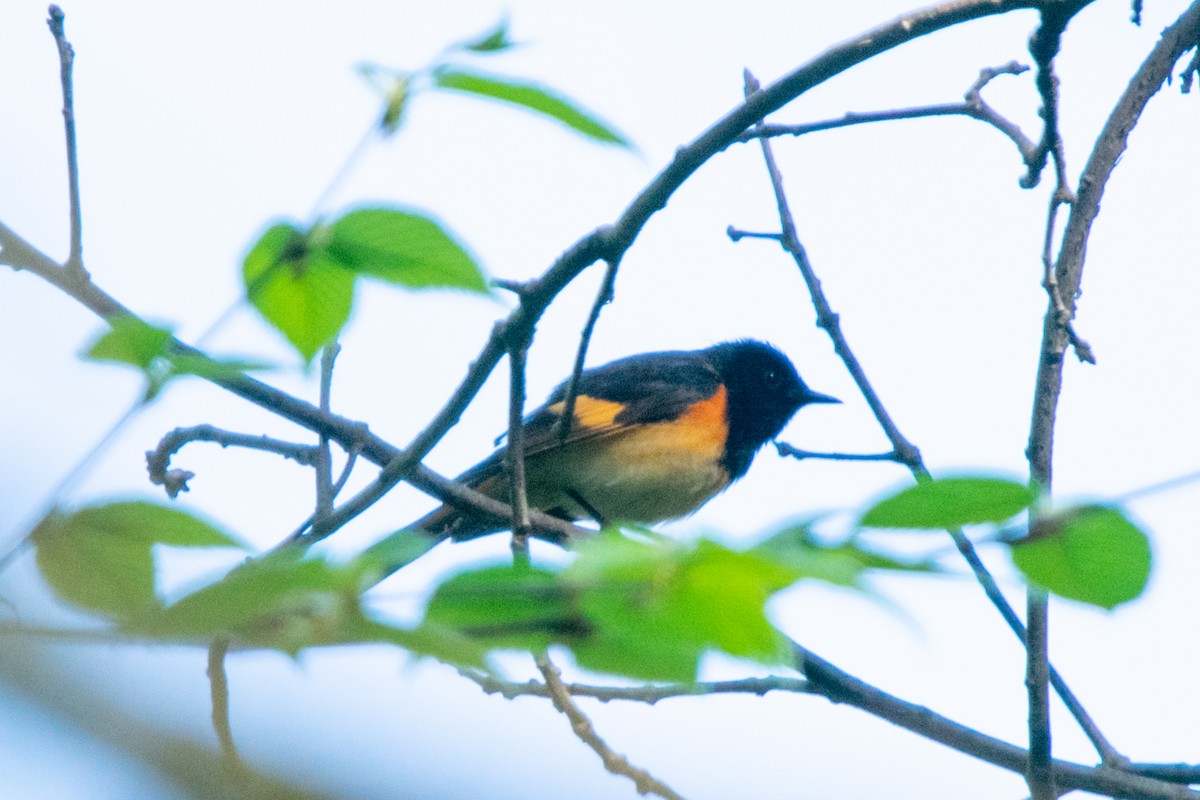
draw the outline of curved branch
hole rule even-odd
[[[798,667],[809,680],[812,690],[833,702],[853,706],[919,735],[1013,772],[1024,774],[1028,763],[1028,751],[960,724],[929,709],[900,699],[876,688],[844,672],[798,644],[793,643]],[[1050,763],[1055,784],[1061,791],[1082,790],[1105,796],[1146,800],[1200,800],[1200,794],[1175,784],[1146,777],[1108,766],[1091,767],[1077,763],[1055,760]]]

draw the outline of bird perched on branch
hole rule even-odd
[[[651,523],[687,516],[746,473],[756,452],[781,431],[798,409],[809,404],[841,402],[807,388],[786,356],[769,344],[751,339],[719,344],[703,350],[657,352],[631,356],[582,372],[576,384],[573,413],[564,431],[569,381],[556,388],[544,405],[526,417],[523,425],[527,498],[530,507],[563,519]],[[446,504],[409,527],[436,538],[468,539],[509,528],[504,519]],[[507,502],[512,499],[504,447],[456,479],[487,496]]]

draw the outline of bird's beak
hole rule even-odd
[[[806,388],[800,399],[802,405],[813,404],[840,404],[842,401],[834,397],[810,390]]]

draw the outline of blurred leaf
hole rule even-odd
[[[81,355],[87,360],[131,365],[142,371],[148,381],[144,399],[153,399],[172,377],[186,374],[215,379],[229,378],[247,371],[265,369],[271,366],[260,361],[213,358],[201,353],[180,353],[173,346],[173,336],[170,329],[151,325],[135,317],[124,315],[111,319],[111,329],[100,336]]]
[[[303,558],[298,550],[282,550],[247,562],[235,568],[221,580],[197,590],[158,612],[133,621],[131,627],[141,632],[169,638],[210,638],[219,634],[254,638],[256,634],[276,640],[293,640],[293,635],[283,628],[302,629],[302,635],[312,635],[303,620],[337,608],[347,583],[335,569],[321,559]]]
[[[438,544],[438,540],[423,533],[409,530],[400,530],[386,536],[349,562],[345,568],[359,576],[361,586],[366,589],[374,585],[395,571],[417,559]]]
[[[503,16],[494,28],[476,39],[465,43],[460,46],[461,49],[480,54],[491,54],[512,48],[514,44],[509,38],[509,20]]]
[[[1037,497],[1037,493],[1026,485],[1002,479],[981,477],[963,477],[924,481],[879,502],[862,516],[861,526],[909,529],[942,529],[987,522],[1003,522],[1029,507]]]
[[[248,299],[267,321],[283,334],[307,362],[326,344],[335,338],[348,319],[353,302],[354,274],[344,269],[311,240],[316,234],[306,234],[293,225],[280,223],[267,230],[246,256],[243,267],[243,277]]]
[[[167,354],[172,344],[172,333],[168,328],[153,326],[131,315],[122,315],[109,319],[110,329],[97,338],[82,354],[84,358],[92,361],[120,363],[131,365],[145,371],[150,369],[154,362]]]
[[[487,669],[486,655],[488,650],[485,645],[449,628],[426,623],[412,629],[404,629],[374,621],[359,613],[348,617],[343,623],[342,632],[345,642],[374,642],[394,644],[419,657],[430,657],[455,666]]]
[[[142,502],[118,502],[84,508],[73,513],[52,512],[35,529],[32,540],[36,548],[38,566],[44,578],[62,599],[90,610],[117,617],[135,616],[159,605],[155,590],[155,574],[151,547],[156,544],[180,547],[243,547],[240,543],[212,525],[181,510]]]
[[[386,92],[384,111],[380,119],[379,128],[385,137],[394,135],[399,128],[408,104],[411,86],[410,77],[406,75],[402,76],[397,75],[392,79],[391,88]]]
[[[549,643],[581,633],[583,624],[566,589],[558,583],[554,574],[538,569],[497,566],[478,569],[453,576],[438,587],[426,610],[425,624],[449,628],[495,647],[545,648]]]
[[[330,225],[327,252],[338,264],[350,270],[411,288],[453,288],[488,293],[487,282],[478,266],[462,247],[434,221],[424,216],[386,208],[367,208],[350,212]]]
[[[582,545],[579,558],[564,573],[564,581],[579,588],[579,603],[593,630],[573,647],[580,665],[649,680],[694,681],[700,657],[712,647],[736,656],[774,663],[787,659],[786,641],[765,617],[764,606],[770,595],[794,582],[795,571],[752,553],[737,553],[706,539],[691,545],[647,543],[611,536],[597,536]]]
[[[1014,563],[1030,581],[1060,596],[1110,609],[1141,595],[1148,581],[1151,567],[1151,554],[1148,537],[1117,509],[1103,506],[1087,506],[1055,514],[1040,520],[1028,539],[1012,544],[1011,552]]]
[[[183,375],[191,375],[212,379],[229,379],[247,372],[275,369],[276,365],[261,360],[211,357],[200,353],[176,353],[168,357],[174,374]]]
[[[627,148],[631,146],[627,139],[572,103],[537,85],[521,83],[504,77],[486,75],[453,67],[443,67],[434,71],[433,78],[438,87],[460,91],[502,101],[528,109],[561,122],[576,131],[595,140]]]
[[[790,525],[773,534],[754,548],[750,552],[794,569],[798,577],[819,579],[837,585],[853,588],[860,587],[862,574],[867,570],[884,570],[929,573],[941,572],[940,567],[930,562],[913,562],[901,560],[864,548],[853,539],[831,545],[820,542],[812,536],[809,523]]]

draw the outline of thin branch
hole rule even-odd
[[[232,733],[229,710],[229,685],[224,662],[229,649],[229,641],[225,639],[214,639],[208,649],[208,660],[207,673],[210,683],[211,705],[212,709],[211,716],[214,731],[217,736],[224,761],[227,768],[236,772],[241,771],[243,766],[235,745]]]
[[[962,725],[921,706],[907,702],[880,690],[846,673],[798,644],[793,643],[797,666],[809,680],[812,691],[834,702],[853,706],[926,738],[1018,774],[1026,774],[1029,758],[1026,750]],[[1148,800],[1200,800],[1200,794],[1172,783],[1134,774],[1113,766],[1089,766],[1055,759],[1051,764],[1054,781],[1060,791],[1082,790],[1103,796]]]
[[[524,408],[526,396],[525,380],[528,339],[512,343],[509,350],[510,382],[508,439],[506,457],[512,507],[511,526],[512,537],[511,546],[515,564],[529,565],[530,510],[527,496],[525,454]]]
[[[726,233],[732,242],[737,242],[744,238],[767,239],[775,241],[782,241],[782,235],[774,232],[762,232],[748,231],[737,228],[730,224],[726,229]]]
[[[1021,131],[1020,127],[1003,116],[983,100],[981,91],[990,81],[1003,74],[1016,75],[1028,71],[1028,67],[1015,61],[1011,61],[1001,66],[985,68],[980,71],[980,75],[964,95],[964,102],[929,105],[870,112],[847,112],[842,117],[814,122],[794,125],[760,124],[738,137],[738,141],[747,142],[755,139],[805,135],[810,133],[872,123],[945,116],[963,116],[983,122],[997,129],[1014,143],[1023,161],[1029,165],[1036,156],[1037,146]],[[765,237],[772,234],[758,234]]]
[[[332,458],[329,437],[320,433],[315,467],[316,493],[316,506],[313,519],[319,519],[333,512],[334,490],[332,472]],[[319,407],[322,413],[331,414],[331,398],[333,370],[340,346],[336,341],[322,348],[320,376]]]
[[[633,781],[639,794],[653,793],[668,800],[683,800],[682,796],[646,771],[630,763],[626,757],[613,751],[599,736],[589,720],[572,700],[562,681],[560,671],[543,655],[536,658],[536,663],[543,676],[554,706],[569,719],[573,732],[600,757],[606,769],[611,773],[627,777]]]
[[[762,696],[773,691],[800,693],[814,693],[809,682],[803,679],[773,676],[767,677],[715,682],[699,682],[692,684],[654,684],[622,687],[575,684],[563,684],[565,691],[573,697],[588,697],[602,702],[621,701],[637,702],[653,705],[662,700],[718,694],[751,694]],[[473,681],[487,694],[498,694],[509,700],[521,696],[552,698],[551,689],[545,684],[533,680],[523,683],[505,681],[486,673],[460,669],[461,674]]]
[[[1030,789],[1030,800],[1057,800],[1058,794],[1055,784],[1052,766],[1052,740],[1049,704],[1048,627],[1048,594],[1043,590],[1032,585],[1027,588],[1026,683],[1028,702],[1029,762],[1026,779]]]
[[[1027,161],[1028,171],[1020,184],[1025,188],[1033,188],[1039,183],[1041,174],[1052,154],[1061,156],[1061,142],[1058,129],[1058,79],[1053,68],[1053,60],[1060,50],[1062,34],[1073,17],[1089,4],[1089,0],[1069,0],[1062,3],[1040,7],[1040,23],[1030,39],[1029,50],[1036,65],[1035,84],[1042,101],[1040,112],[1043,122],[1042,136],[1032,155]],[[1060,185],[1065,184],[1061,158],[1055,158],[1059,169]]]
[[[1181,93],[1186,94],[1190,92],[1193,82],[1196,76],[1200,76],[1200,44],[1198,44],[1192,58],[1188,64],[1179,74],[1181,81]]]
[[[563,409],[559,422],[559,432],[560,442],[565,442],[569,436],[573,422],[579,381],[584,369],[587,351],[596,325],[603,308],[613,301],[616,274],[619,268],[619,261],[608,261],[605,274],[590,311],[589,316],[581,333],[572,372],[568,382],[563,404]]]
[[[794,259],[808,287],[817,315],[817,325],[826,331],[833,343],[835,351],[842,360],[892,445],[895,460],[909,468],[916,481],[927,480],[929,474],[918,449],[903,436],[887,411],[841,331],[839,317],[830,307],[820,283],[800,241],[769,140],[764,138],[760,142],[776,199],[781,223],[781,244]],[[973,545],[960,530],[949,530],[952,540],[990,601],[1023,645],[1026,640],[1025,627],[1000,590],[990,572],[979,557]],[[1051,666],[1049,675],[1057,693],[1096,746],[1102,757],[1115,752],[1061,676]],[[757,91],[755,78],[746,72],[747,92]]]
[[[196,475],[192,471],[170,468],[170,460],[178,451],[191,442],[209,442],[219,444],[224,448],[233,446],[273,453],[295,461],[304,466],[315,466],[319,455],[319,447],[285,441],[262,435],[251,435],[227,431],[208,424],[184,428],[177,428],[166,434],[154,449],[145,453],[150,482],[163,486],[171,498],[175,498],[179,492],[189,490],[187,482]]]
[[[1073,202],[1066,175],[1064,147],[1058,125],[1058,81],[1053,62],[1061,47],[1061,38],[1067,25],[1078,9],[1042,10],[1039,25],[1030,39],[1029,48],[1036,65],[1035,84],[1042,99],[1040,114],[1043,120],[1043,134],[1022,185],[1029,188],[1037,185],[1048,156],[1053,156],[1057,186],[1051,196],[1046,227],[1043,260],[1046,273],[1043,283],[1062,325],[1069,325],[1070,314],[1066,310],[1055,276],[1049,266],[1049,250],[1059,206]],[[1029,761],[1026,778],[1032,800],[1058,800],[1052,768],[1052,741],[1049,686],[1049,597],[1043,589],[1030,584],[1026,591],[1026,682],[1028,715]],[[1031,481],[1049,490],[1049,486],[1035,470],[1031,474]],[[1111,750],[1106,741],[1099,751],[1103,760],[1110,759]],[[1076,350],[1081,360],[1085,360],[1085,353],[1094,361],[1089,348]],[[1072,329],[1071,338],[1077,340]]]
[[[899,462],[900,458],[895,450],[884,453],[872,454],[857,454],[814,452],[797,448],[787,443],[778,441],[774,443],[778,454],[782,457],[791,457],[798,460],[815,459],[853,461],[886,461]]]
[[[49,5],[48,25],[54,38],[59,56],[63,106],[62,113],[64,121],[69,195],[70,243],[69,256],[63,268],[81,279],[88,279],[82,261],[82,216],[79,183],[79,175],[72,79],[74,52],[73,47],[67,39],[64,31],[65,13],[56,5]]]

